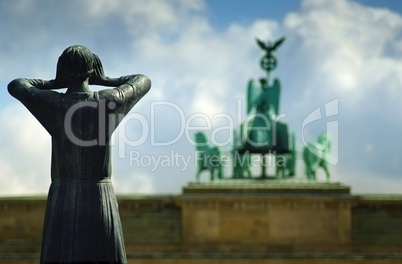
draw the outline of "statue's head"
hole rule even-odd
[[[79,45],[67,47],[59,58],[57,65],[56,79],[63,82],[67,82],[70,80],[82,81],[89,77],[94,70],[94,66],[95,56],[89,49],[83,46]]]

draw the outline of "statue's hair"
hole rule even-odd
[[[57,65],[56,79],[63,82],[68,82],[68,80],[73,79],[84,80],[89,77],[94,70],[95,56],[89,49],[84,46],[78,45],[67,47],[59,58]]]

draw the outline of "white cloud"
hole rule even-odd
[[[348,99],[354,103],[364,100],[368,92],[382,86],[387,96],[391,95],[394,86],[392,82],[399,82],[402,63],[400,59],[402,55],[392,44],[402,39],[402,17],[388,10],[369,8],[346,0],[334,1],[308,0],[303,2],[301,12],[291,14],[285,19],[284,26],[286,30],[300,41],[300,52],[309,56],[303,57],[307,63],[312,64],[316,71],[311,72],[316,76],[306,76],[307,78],[316,79],[312,84],[342,95],[347,93]],[[315,94],[315,86],[311,90],[311,97]],[[398,55],[392,57],[388,54]]]
[[[0,152],[0,160],[1,184],[0,193],[7,193],[11,194],[24,193],[46,193],[50,182],[50,137],[47,133],[29,112],[22,107],[16,104],[9,105],[0,112],[0,122],[2,125],[0,132],[0,137],[3,143]]]
[[[228,107],[227,102],[234,103],[234,99],[239,96],[244,97],[247,80],[258,71],[258,66],[253,59],[253,55],[258,53],[253,39],[262,36],[271,36],[276,30],[278,24],[267,21],[257,21],[248,27],[232,24],[226,32],[216,32],[204,18],[198,16],[185,22],[179,37],[173,41],[166,42],[155,38],[143,38],[137,41],[136,49],[142,51],[138,55],[144,60],[152,61],[157,69],[157,80],[166,79],[164,86],[167,91],[163,91],[164,99],[178,103],[191,113],[203,111],[210,115],[226,111]],[[161,88],[155,85],[156,89]]]

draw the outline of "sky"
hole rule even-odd
[[[133,1],[83,0],[62,1],[46,0],[0,0],[0,28],[2,33],[0,45],[0,107],[0,195],[46,194],[50,184],[50,137],[24,106],[8,94],[6,87],[11,80],[19,77],[53,79],[58,57],[68,46],[78,44],[85,45],[101,58],[107,76],[114,77],[138,73],[146,74],[152,81],[152,89],[133,109],[116,131],[113,141],[113,182],[117,193],[145,194],[180,193],[182,187],[195,180],[196,166],[194,134],[202,130],[213,144],[220,146],[223,155],[230,155],[232,130],[246,119],[246,90],[249,79],[257,80],[266,74],[259,68],[259,60],[263,54],[255,42],[256,38],[266,41],[286,36],[286,40],[274,55],[278,58],[278,68],[270,75],[281,80],[280,112],[290,131],[295,133],[297,150],[297,179],[304,179],[304,166],[301,154],[305,142],[315,142],[320,133],[326,131],[331,134],[332,148],[329,158],[329,167],[332,181],[350,185],[353,193],[402,193],[402,113],[401,109],[402,89],[402,2],[398,0],[291,0],[279,1],[257,0],[250,1],[198,0],[137,0]],[[230,166],[224,166],[224,176],[231,177]],[[324,171],[317,171],[318,180],[325,181]],[[201,175],[201,181],[207,182],[209,177],[206,172]]]

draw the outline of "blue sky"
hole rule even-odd
[[[249,24],[258,19],[264,19],[268,18],[280,21],[290,12],[295,11],[300,7],[300,1],[290,0],[284,0],[279,3],[275,1],[257,0],[252,1],[236,0],[232,1],[218,0],[207,0],[207,14],[211,22],[217,27],[222,29],[230,25],[234,20],[240,23]]]
[[[195,179],[194,150],[191,140],[194,131],[187,130],[180,136],[181,128],[199,128],[210,122],[211,128],[205,132],[212,139],[216,139],[225,153],[230,149],[230,133],[225,115],[234,120],[234,127],[245,118],[245,91],[248,80],[264,76],[257,63],[262,55],[254,39],[271,40],[286,35],[286,41],[277,53],[279,64],[273,75],[281,80],[282,88],[280,112],[286,116],[283,120],[296,135],[298,151],[297,177],[303,179],[305,169],[300,155],[304,140],[311,142],[332,122],[338,126],[331,158],[334,162],[330,165],[331,179],[351,185],[353,193],[400,193],[402,188],[402,141],[402,113],[400,106],[402,95],[402,5],[400,1],[361,0],[245,1],[202,0],[190,1],[143,0],[129,1],[88,0],[82,1],[16,0],[12,1],[0,1],[0,27],[2,34],[0,45],[0,119],[2,125],[0,136],[3,140],[0,150],[0,195],[46,193],[50,183],[50,138],[25,108],[7,93],[6,86],[13,79],[19,77],[50,79],[54,77],[57,58],[66,47],[75,44],[85,45],[101,58],[107,75],[114,77],[136,73],[146,74],[152,79],[153,87],[150,93],[134,108],[131,115],[116,134],[113,150],[113,178],[117,193],[178,193],[184,185]],[[321,108],[322,118],[303,127],[306,117]],[[336,103],[336,115],[327,117],[324,109],[329,104]],[[177,157],[190,160],[186,167]],[[225,168],[225,176],[230,177],[230,168]],[[323,172],[319,172],[319,179],[324,180]],[[202,180],[207,181],[207,175],[203,173]],[[221,132],[214,134],[221,127]]]

